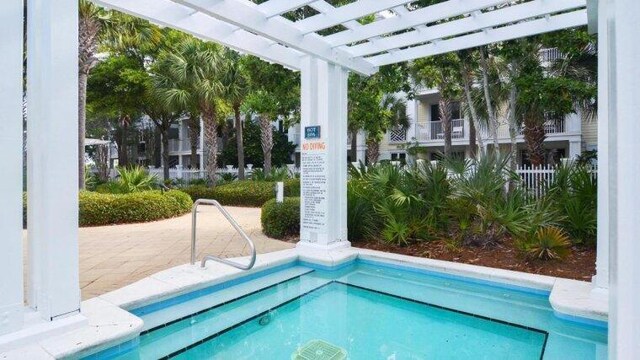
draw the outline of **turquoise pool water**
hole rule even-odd
[[[333,271],[315,269],[299,264],[283,267],[274,272],[170,301],[132,311],[144,319],[148,329],[122,353],[113,350],[97,354],[92,358],[141,359],[175,358],[180,359],[289,359],[304,346],[318,340],[344,352],[350,359],[606,359],[607,329],[598,323],[583,323],[561,319],[554,314],[548,302],[548,294],[540,291],[514,288],[386,265],[357,262],[347,267]]]

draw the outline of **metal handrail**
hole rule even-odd
[[[211,255],[206,255],[201,262],[201,267],[204,268],[207,261],[212,260],[243,270],[249,270],[254,266],[256,259],[256,252],[254,243],[242,229],[232,216],[224,209],[218,201],[209,199],[199,199],[194,202],[192,209],[192,228],[191,251],[191,265],[194,265],[196,261],[196,234],[197,212],[198,206],[202,204],[214,205],[231,224],[234,228],[249,244],[251,252],[251,258],[249,263],[245,265]]]

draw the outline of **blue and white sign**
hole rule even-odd
[[[321,137],[321,127],[319,126],[308,126],[306,127],[305,128],[305,139],[320,139]]]

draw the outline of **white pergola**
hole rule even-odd
[[[323,0],[269,0],[258,5],[247,0],[94,0],[98,4],[192,34],[301,72],[302,127],[321,126],[321,138],[303,141],[303,151],[325,168],[319,174],[303,167],[301,246],[325,249],[347,246],[346,211],[347,74],[351,71],[367,75],[375,73],[379,66],[589,24],[599,35],[599,212],[597,273],[592,296],[610,296],[610,357],[630,360],[640,354],[640,309],[634,301],[640,287],[640,242],[634,238],[640,213],[640,140],[640,123],[635,118],[640,111],[639,87],[640,37],[636,14],[640,14],[640,0],[451,0],[423,8],[413,8],[411,0],[355,0],[338,8]],[[27,331],[33,317],[52,323],[79,313],[80,294],[78,284],[77,120],[78,51],[77,0],[28,0],[28,50],[27,96],[29,103],[28,187],[29,191],[28,294],[25,305],[23,284],[22,199],[22,153],[23,39],[23,0],[3,0],[0,6],[0,75],[0,161],[9,170],[0,180],[2,203],[0,210],[0,335]],[[293,22],[281,15],[305,6],[318,14]],[[312,176],[326,184],[314,190],[324,194],[320,202],[304,194]],[[357,20],[373,14],[377,20],[363,25]],[[328,35],[321,35],[325,29],[338,29]]]

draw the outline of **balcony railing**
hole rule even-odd
[[[190,141],[189,137],[186,137],[182,139],[169,139],[169,151],[172,152],[185,151],[183,152],[190,151],[191,147]],[[200,139],[198,139],[198,150],[202,150],[201,149],[200,143],[201,145]]]
[[[432,121],[425,124],[419,124],[419,129],[418,140],[424,141],[443,140],[445,139],[444,127],[442,121]],[[465,119],[456,119],[451,121],[451,139],[465,139]]]
[[[544,128],[545,134],[561,134],[566,132],[566,123],[565,119],[553,119],[547,120],[544,124]],[[519,133],[522,135],[524,132],[524,128],[520,126]],[[508,136],[508,129],[506,135]]]

